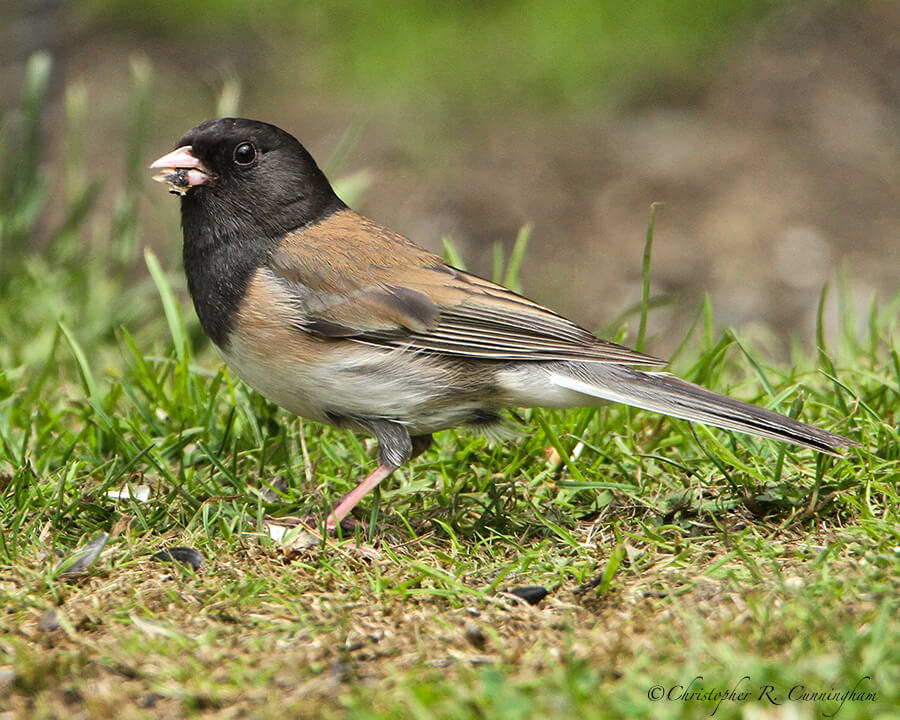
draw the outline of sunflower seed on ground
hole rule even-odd
[[[205,557],[196,549],[184,546],[173,546],[175,547],[165,548],[153,554],[152,559],[164,562],[177,562],[188,565],[195,571],[199,570],[205,563]]]
[[[536,605],[549,594],[549,590],[542,586],[520,586],[522,587],[512,588],[506,591],[507,594],[515,596],[523,600],[530,605]]]
[[[109,538],[108,533],[102,533],[85,547],[77,550],[64,559],[56,566],[55,571],[60,577],[67,577],[77,575],[86,574],[92,566],[105,546]]]
[[[305,527],[301,522],[293,523],[292,519],[284,518],[285,524],[270,522],[265,523],[265,527],[269,535],[282,553],[288,557],[316,547],[321,543],[321,538]]]
[[[278,475],[268,483],[263,492],[263,497],[266,502],[273,503],[281,502],[288,489],[288,484],[286,478],[282,475]]]
[[[117,490],[110,490],[106,492],[106,496],[115,499],[127,499],[131,498],[139,502],[146,502],[150,499],[151,490],[148,485],[133,485],[130,487],[126,485]]]

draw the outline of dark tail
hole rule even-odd
[[[619,365],[592,363],[567,363],[553,366],[550,381],[559,387],[598,399],[622,403],[680,418],[805,446],[831,455],[842,456],[841,450],[859,443],[813,426],[805,424],[774,412],[706,389],[667,374],[645,372]]]

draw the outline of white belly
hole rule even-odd
[[[343,342],[338,350],[328,352],[317,364],[303,358],[266,356],[253,349],[258,346],[236,331],[231,335],[229,349],[217,348],[229,367],[248,385],[276,404],[295,414],[318,422],[331,423],[330,416],[389,419],[405,425],[412,435],[431,433],[467,422],[491,400],[482,394],[474,396],[460,388],[458,373],[451,366],[397,350],[390,350]]]

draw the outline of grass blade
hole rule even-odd
[[[650,295],[650,279],[652,248],[655,224],[656,203],[651,203],[650,218],[645,240],[642,264],[642,287],[641,308],[638,334],[635,347],[638,352],[643,352],[645,341]]]
[[[166,277],[153,250],[146,248],[144,253],[146,264],[160,296],[171,336],[174,342],[176,355],[180,364],[184,364],[188,355],[187,342],[183,319],[180,311],[180,307],[176,300]]]

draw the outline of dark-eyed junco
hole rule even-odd
[[[181,195],[184,258],[189,290],[202,326],[230,367],[250,386],[289,411],[312,420],[371,433],[379,443],[380,465],[335,507],[327,522],[331,528],[391,472],[428,448],[434,432],[460,425],[496,425],[504,408],[596,406],[611,400],[685,419],[807,446],[830,455],[857,442],[658,372],[641,371],[632,366],[661,367],[666,362],[598,338],[575,323],[503,287],[447,264],[440,256],[354,212],[341,201],[311,156],[293,136],[273,125],[245,119],[222,118],[199,125],[180,138],[175,150],[152,163],[157,179]]]

